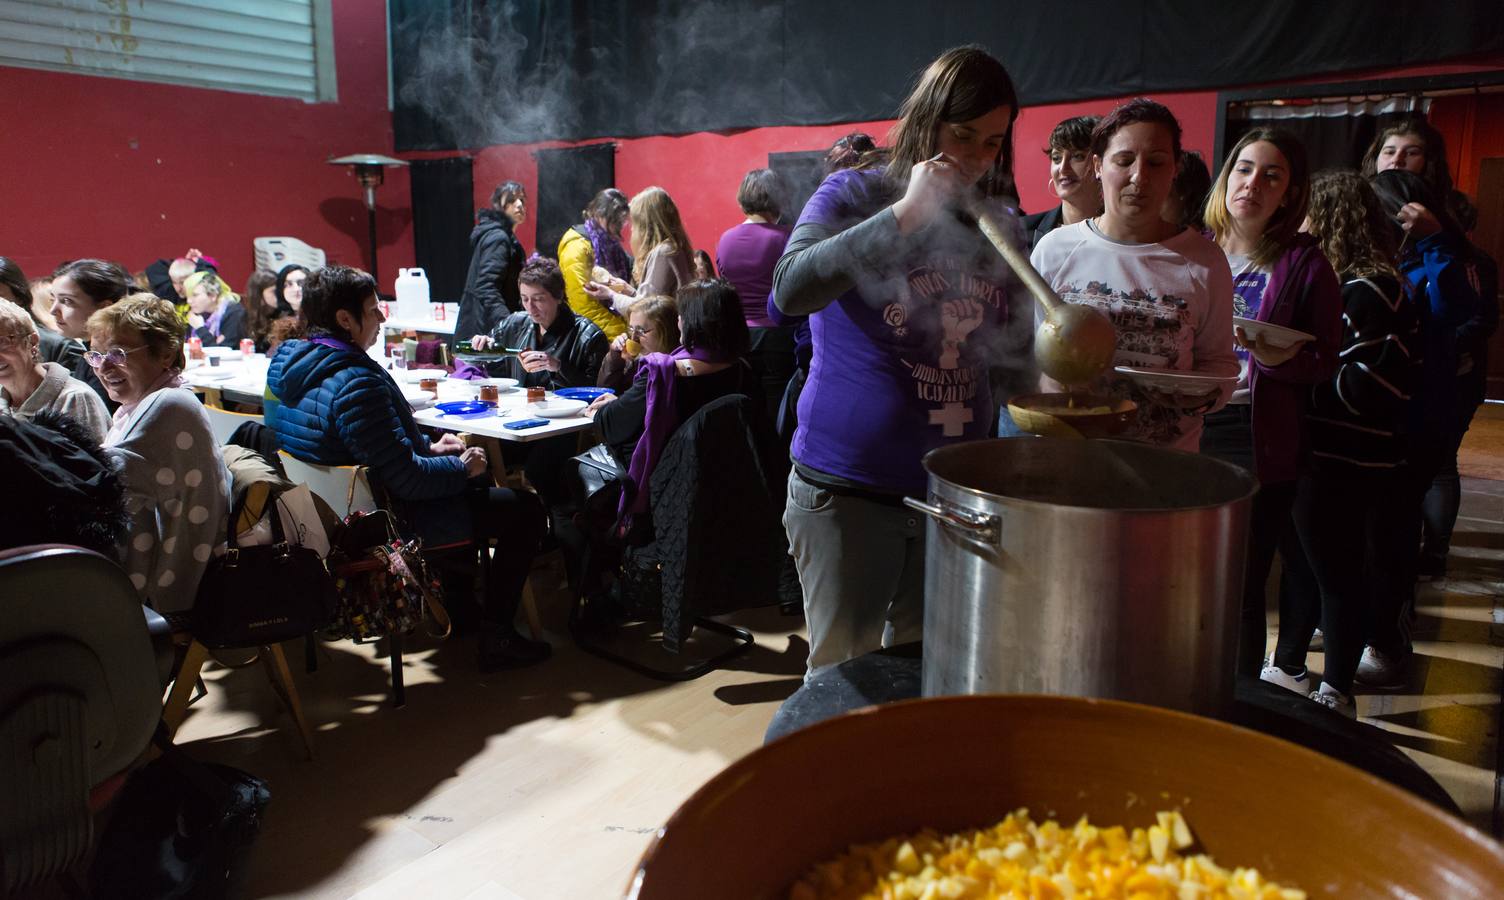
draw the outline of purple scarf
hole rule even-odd
[[[604,268],[614,276],[630,283],[632,266],[631,260],[620,243],[592,219],[586,218],[580,228],[591,244],[595,264]]]
[[[700,348],[693,351],[680,347],[671,354],[653,353],[643,357],[638,368],[636,378],[646,380],[647,402],[643,434],[634,448],[627,475],[637,490],[623,493],[618,511],[624,526],[630,527],[631,517],[648,509],[650,497],[650,480],[666,442],[680,423],[675,402],[675,384],[678,377],[677,362],[690,359],[708,363],[727,362],[725,357]]]
[[[335,349],[344,350],[356,353],[360,355],[365,355],[365,352],[358,348],[353,343],[328,335],[319,335],[309,339],[311,343],[318,344]]]

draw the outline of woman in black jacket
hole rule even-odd
[[[526,219],[526,195],[522,185],[514,181],[506,181],[496,187],[492,194],[490,207],[480,211],[470,238],[472,255],[460,304],[455,333],[462,335],[487,334],[511,313],[522,309],[517,280],[526,255],[513,230]]]

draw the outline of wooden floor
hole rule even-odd
[[[737,619],[758,634],[758,647],[727,669],[681,685],[651,681],[578,651],[562,634],[566,600],[555,569],[535,575],[555,656],[537,668],[484,676],[475,673],[472,646],[463,641],[418,649],[407,656],[408,706],[398,711],[386,705],[386,669],[371,649],[332,644],[317,673],[294,672],[316,737],[317,761],[303,761],[299,741],[258,667],[208,671],[209,695],[193,706],[179,737],[199,757],[242,767],[269,780],[274,797],[234,898],[424,897],[553,900],[619,897],[649,836],[694,789],[731,761],[757,747],[777,704],[797,687],[807,647],[798,621],[769,610]],[[1504,649],[1504,481],[1469,479],[1451,563],[1453,578],[1421,592],[1416,692],[1360,697],[1360,715],[1385,729],[1447,788],[1474,824],[1499,836],[1500,675]],[[1469,441],[1470,458],[1504,472],[1504,415],[1490,413]]]

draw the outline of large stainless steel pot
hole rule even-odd
[[[1130,700],[1207,715],[1219,715],[1231,701],[1248,516],[1257,481],[1244,469],[1207,457],[1123,441],[1016,438],[967,443],[935,450],[923,459],[929,475],[928,503],[906,501],[928,515],[922,694],[1037,693]]]

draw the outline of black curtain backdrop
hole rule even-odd
[[[615,143],[608,142],[580,147],[536,151],[534,155],[538,168],[538,190],[535,204],[537,244],[536,252],[557,259],[559,241],[568,228],[582,221],[581,212],[599,191],[614,185]]]
[[[469,235],[475,220],[471,158],[466,157],[432,160],[415,160],[410,163],[410,176],[416,264],[424,270],[429,280],[431,299],[435,302],[457,302],[463,293],[470,255]]]
[[[1024,105],[1173,90],[1212,89],[1462,58],[1504,51],[1504,4],[1496,0],[1452,0],[1439,4],[1392,4],[1371,0],[1265,0],[1255,5],[1211,5],[1199,0],[1087,0],[1063,6],[1016,0],[958,0],[926,5],[906,0],[867,0],[861,3],[797,3],[792,0],[618,0],[389,0],[397,149],[402,150],[465,148],[540,140],[684,133],[775,125],[807,125],[891,118],[916,73],[942,50],[963,43],[981,43],[1008,65]]]

